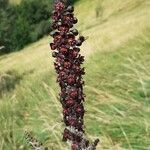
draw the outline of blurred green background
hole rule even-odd
[[[86,85],[84,89],[86,96],[85,107],[87,111],[85,115],[85,130],[89,139],[100,138],[101,142],[98,146],[97,150],[150,150],[150,23],[149,19],[150,13],[150,0],[79,0],[74,3],[75,7],[75,14],[79,21],[76,27],[87,39],[81,48],[81,52],[86,58],[84,65],[86,69],[85,81]],[[51,38],[47,35],[50,30],[50,12],[52,9],[52,0],[46,0],[42,1],[38,0],[0,0],[0,49],[1,53],[0,58],[0,150],[27,150],[29,148],[24,137],[24,130],[32,131],[34,136],[51,149],[58,150],[68,150],[66,144],[61,141],[62,133],[64,126],[62,122],[61,109],[58,99],[59,88],[56,82],[56,74],[53,66],[53,62],[49,45]]]

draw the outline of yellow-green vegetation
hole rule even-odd
[[[87,40],[82,47],[82,53],[86,58],[85,64],[86,70],[85,81],[86,85],[85,87],[86,101],[85,106],[87,111],[85,117],[85,121],[87,136],[92,139],[99,137],[101,141],[97,149],[124,150],[150,150],[150,66],[150,24],[149,20],[150,12],[150,4],[149,0],[86,0],[80,0],[75,6],[76,15],[80,21],[77,27],[84,36],[87,36]],[[59,104],[58,95],[59,88],[56,82],[56,76],[53,65],[53,61],[51,57],[51,52],[48,44],[50,40],[48,36],[39,41],[28,46],[21,51],[6,55],[0,56],[0,134],[0,149],[3,150],[29,149],[25,142],[24,135],[24,130],[32,131],[35,136],[42,142],[51,149],[60,150],[64,150],[68,148],[61,142],[62,130],[64,127],[61,118],[61,105]]]
[[[18,4],[22,1],[20,0],[10,0],[8,1],[12,4]]]

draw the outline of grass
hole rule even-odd
[[[149,92],[150,70],[148,66],[150,62],[148,59],[150,56],[150,52],[148,52],[150,39],[148,35],[144,34],[144,38],[148,38],[145,42],[142,35],[124,47],[112,52],[104,52],[103,54],[99,55],[94,54],[86,66],[89,68],[89,64],[91,69],[87,72],[86,79],[87,84],[86,88],[88,95],[87,99],[93,101],[87,106],[91,112],[89,112],[89,117],[91,114],[92,119],[86,124],[90,124],[89,130],[96,135],[102,136],[102,141],[107,140],[103,137],[107,137],[108,144],[103,144],[103,150],[117,145],[116,149],[123,149],[121,148],[130,149],[149,149],[150,125],[149,112],[150,114],[150,97]],[[93,130],[93,126],[92,121],[94,118],[98,120]],[[97,81],[98,82],[93,82],[93,78]],[[92,110],[95,115],[92,115]],[[112,141],[108,141],[109,138]],[[98,131],[100,132],[98,135]]]
[[[150,150],[150,121],[149,117],[150,111],[150,46],[150,31],[148,19],[150,14],[149,7],[150,5],[148,0],[128,0],[124,1],[120,0],[107,0],[103,1],[97,0],[80,0],[76,5],[76,15],[79,19],[79,23],[77,26],[82,34],[87,36],[87,40],[82,47],[82,53],[86,58],[85,64],[86,70],[85,80],[86,84],[85,88],[86,100],[85,106],[87,111],[85,118],[87,136],[91,139],[98,137],[102,140],[97,149],[124,150]],[[65,127],[61,121],[61,107],[58,101],[58,96],[59,88],[56,82],[56,76],[53,65],[53,61],[51,57],[51,52],[49,49],[49,38],[45,37],[39,41],[28,46],[21,51],[1,56],[0,59],[0,82],[2,86],[0,101],[0,149],[3,150],[29,149],[24,138],[24,130],[32,131],[35,136],[42,142],[51,149],[67,149],[66,144],[61,142],[62,130]],[[9,84],[12,88],[6,88]]]

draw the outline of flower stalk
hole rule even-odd
[[[71,142],[71,150],[95,150],[97,145],[99,141],[98,139],[91,143],[87,140],[85,136],[84,125],[84,115],[85,111],[83,103],[84,103],[85,96],[83,92],[83,88],[84,84],[83,77],[82,77],[85,73],[84,67],[80,66],[84,63],[84,57],[80,53],[80,47],[85,40],[84,36],[78,36],[78,30],[73,27],[79,21],[74,15],[74,6],[66,6],[64,0],[56,0],[54,4],[54,10],[52,13],[52,20],[53,18],[52,27],[53,31],[49,34],[53,37],[53,41],[50,45],[52,51],[52,55],[55,59],[54,65],[57,75],[58,73],[57,81],[61,89],[60,96],[60,101],[62,105],[63,111],[63,120],[66,126],[64,130],[63,137],[63,141],[67,141]]]

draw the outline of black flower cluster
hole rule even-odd
[[[63,140],[66,141],[68,140],[72,142],[72,150],[80,150],[82,146],[80,145],[84,145],[85,148],[89,146],[89,141],[84,139],[83,136],[84,131],[83,127],[84,121],[83,119],[85,111],[84,108],[83,103],[85,95],[84,96],[83,89],[84,82],[82,78],[82,77],[85,73],[84,68],[80,67],[84,61],[84,56],[79,55],[80,49],[81,48],[79,48],[85,40],[86,39],[82,36],[78,36],[78,30],[74,28],[74,24],[78,22],[77,18],[73,15],[74,10],[74,6],[70,6],[66,7],[64,1],[62,0],[57,0],[55,3],[54,7],[54,11],[52,12],[52,16],[53,20],[52,25],[53,30],[50,34],[53,38],[53,43],[49,43],[52,50],[52,55],[55,59],[54,65],[57,73],[58,75],[57,81],[59,84],[61,88],[60,99],[63,109],[63,120],[67,127],[65,129],[63,135]],[[83,144],[80,143],[85,143]]]

